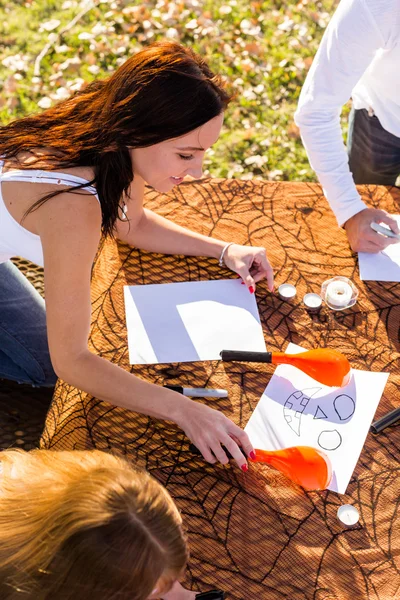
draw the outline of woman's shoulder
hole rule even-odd
[[[80,166],[68,168],[52,168],[45,165],[48,164],[49,158],[52,154],[50,149],[42,148],[38,148],[32,152],[26,151],[19,153],[17,159],[9,159],[4,161],[4,171],[9,171],[22,169],[37,169],[49,172],[53,172],[69,174],[90,181],[94,178],[94,170],[92,167]]]

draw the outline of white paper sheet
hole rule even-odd
[[[322,385],[291,365],[280,365],[276,369],[265,391],[245,428],[255,448],[273,450],[302,445],[310,446],[321,450],[327,454],[332,464],[333,476],[329,489],[344,494],[356,465],[389,375],[388,373],[363,371],[352,369],[352,376],[348,385],[342,388],[333,388]],[[306,349],[290,343],[285,351],[292,354]]]
[[[400,282],[400,242],[390,245],[383,251],[377,254],[373,254],[360,252],[358,255],[361,280],[396,282]],[[400,215],[390,215],[395,218],[400,226]]]
[[[264,351],[266,348],[255,297],[238,279],[130,286],[125,286],[124,291],[130,364],[142,364],[218,360],[222,349]]]

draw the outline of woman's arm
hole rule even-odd
[[[177,254],[195,256],[207,256],[219,258],[222,251],[227,242],[217,240],[182,227],[148,209],[143,209],[140,218],[125,222],[118,222],[116,227],[118,238],[127,243],[135,247],[151,252],[156,252],[164,254]],[[128,218],[130,215],[130,211],[128,211]]]
[[[215,239],[198,233],[180,226],[148,209],[143,209],[139,217],[134,216],[130,221],[117,223],[116,232],[119,239],[133,246],[147,251],[168,254],[177,254],[195,256],[208,256],[219,259],[222,251],[227,242]],[[274,285],[272,268],[267,258],[264,248],[233,244],[227,248],[224,254],[224,262],[227,267],[240,275],[251,291],[254,291],[256,282],[266,277],[269,288],[272,292]],[[128,217],[132,216],[128,209]]]
[[[46,308],[48,336],[51,359],[57,375],[70,384],[102,400],[154,417],[171,420],[178,424],[201,451],[206,461],[215,462],[214,456],[224,464],[228,460],[220,444],[226,446],[241,467],[246,461],[233,438],[238,439],[248,455],[253,450],[247,435],[224,415],[200,403],[194,402],[175,392],[142,380],[88,350],[88,340],[91,314],[90,293],[90,272],[100,238],[101,216],[99,206],[95,196],[82,201],[82,195],[66,193],[44,204],[36,213],[36,226],[42,241],[44,257]]]
[[[358,0],[342,0],[328,25],[301,92],[295,120],[300,129],[302,139],[312,167],[316,173],[340,226],[352,216],[366,208],[355,186],[352,175],[349,169],[347,153],[343,141],[340,120],[341,108],[349,99],[353,89],[373,59],[377,49],[383,46],[385,42],[370,13],[366,2]]]

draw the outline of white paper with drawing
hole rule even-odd
[[[360,280],[382,281],[393,282],[400,282],[400,242],[389,245],[385,250],[377,254],[363,253],[358,253],[360,274]],[[400,215],[391,215],[391,217],[395,218],[400,226]]]
[[[273,450],[302,445],[311,446],[325,452],[331,460],[334,477],[328,489],[344,494],[357,462],[388,378],[388,373],[362,371],[352,369],[352,376],[348,385],[342,388],[333,388],[322,385],[291,365],[280,365],[276,369],[245,429],[255,448]],[[290,343],[285,352],[292,353],[299,352],[305,349]]]
[[[224,349],[262,351],[266,349],[256,301],[239,279],[221,280],[130,286],[125,286],[124,291],[130,364],[146,364],[214,360],[220,360],[219,352]]]

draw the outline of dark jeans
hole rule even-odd
[[[54,386],[57,378],[50,360],[47,338],[45,304],[41,296],[11,261],[0,264],[0,378],[7,379],[36,386]]]
[[[367,184],[394,185],[400,173],[400,138],[390,133],[384,129],[375,115],[369,116],[367,109],[356,110],[352,108],[349,118],[349,126],[347,143],[350,169],[356,184]]]

